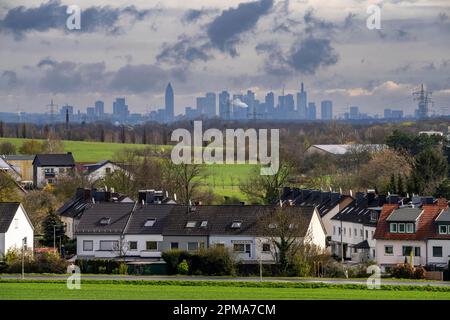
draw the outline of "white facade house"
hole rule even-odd
[[[0,203],[0,256],[4,256],[9,250],[33,250],[33,246],[34,228],[23,206],[19,203],[4,203]]]
[[[62,177],[69,175],[75,168],[75,162],[71,152],[64,154],[40,154],[36,155],[33,161],[33,183],[35,187],[40,188],[44,187],[49,184],[57,184],[58,180]]]
[[[412,263],[416,266],[427,266],[433,268],[444,268],[448,266],[450,255],[450,212],[447,206],[447,201],[442,202],[439,198],[436,203],[430,204],[425,204],[419,207],[401,207],[393,205],[384,205],[382,213],[375,233],[377,252],[377,261],[383,270],[388,270],[394,266],[405,262]]]
[[[94,182],[103,179],[108,175],[112,173],[117,170],[123,170],[123,169],[111,161],[107,160],[104,160],[94,164],[87,164],[83,165],[84,169],[85,169],[87,178],[90,182]]]

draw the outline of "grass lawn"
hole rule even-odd
[[[88,300],[97,299],[101,300],[116,299],[123,300],[128,299],[151,300],[194,300],[198,299],[209,300],[219,299],[228,300],[261,299],[277,300],[296,299],[306,300],[315,299],[343,299],[347,300],[364,299],[419,299],[423,300],[430,299],[450,300],[450,290],[440,291],[406,289],[398,290],[373,290],[341,287],[337,286],[325,287],[297,287],[293,286],[281,287],[265,287],[222,285],[210,284],[206,285],[170,284],[149,283],[143,284],[123,283],[105,283],[90,281],[81,284],[81,290],[70,290],[66,288],[65,282],[0,282],[0,300],[11,299],[71,299]]]

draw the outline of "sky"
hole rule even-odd
[[[258,99],[263,100],[266,92],[272,90],[277,96],[283,92],[295,94],[304,81],[309,101],[333,100],[335,115],[347,111],[349,106],[358,105],[362,112],[382,114],[384,108],[401,109],[411,115],[416,106],[411,93],[423,82],[433,94],[435,113],[450,114],[450,0],[225,0],[103,1],[73,0],[29,1],[1,0],[0,5],[0,112],[46,112],[51,99],[59,106],[67,104],[83,111],[97,100],[105,101],[106,112],[111,112],[114,97],[126,97],[131,112],[144,113],[164,106],[164,89],[170,80],[175,91],[175,113],[183,112],[185,107],[195,107],[195,98],[209,91],[220,92],[225,89],[233,93],[244,93],[249,89],[255,91]],[[81,30],[70,30],[66,27],[67,9],[72,4],[81,8]],[[368,7],[375,4],[381,8],[381,29],[370,30],[366,25]]]

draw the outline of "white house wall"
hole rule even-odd
[[[17,211],[7,231],[4,235],[4,245],[0,248],[4,248],[2,254],[4,254],[10,249],[22,249],[22,242],[25,237],[27,238],[27,247],[29,250],[33,250],[34,232],[32,227],[21,206],[19,206]]]
[[[105,178],[108,173],[106,172],[108,168],[109,169],[111,173],[117,170],[123,170],[118,166],[117,165],[110,163],[105,164],[105,165],[90,173],[89,173],[88,177],[89,181],[94,182],[101,179]]]
[[[405,256],[403,256],[402,247],[405,246],[420,247],[420,257],[414,257],[414,265],[420,265],[425,266],[427,261],[426,260],[427,251],[426,248],[426,242],[424,241],[393,240],[376,240],[376,253],[377,251],[376,259],[379,265],[385,266],[388,265],[394,265],[401,264],[405,262]],[[393,246],[393,255],[385,254],[385,245],[389,245]],[[409,255],[406,259],[409,264]]]
[[[322,249],[326,249],[326,234],[323,226],[321,222],[321,219],[316,209],[313,214],[307,231],[307,242],[313,244]]]
[[[450,239],[448,240],[435,240],[433,239],[428,241],[427,246],[427,250],[428,264],[448,264],[450,259]],[[442,247],[442,257],[433,257],[433,246],[438,246]]]

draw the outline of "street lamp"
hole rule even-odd
[[[25,236],[22,240],[22,267],[21,265],[22,269],[22,279],[24,279],[24,258],[25,248],[27,240],[27,239]]]

